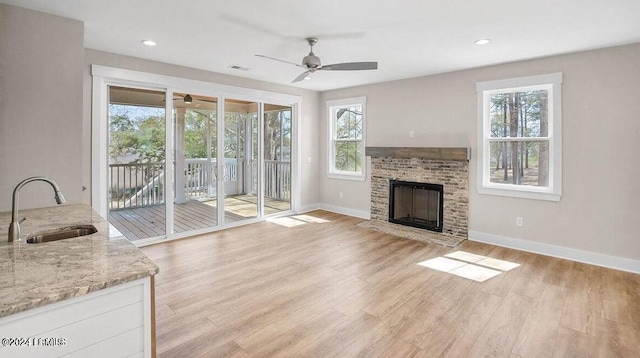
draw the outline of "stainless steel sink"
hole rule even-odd
[[[75,226],[67,227],[57,230],[44,233],[36,234],[29,237],[26,240],[27,243],[41,243],[61,240],[71,238],[84,236],[93,234],[99,231],[92,225],[77,225]]]

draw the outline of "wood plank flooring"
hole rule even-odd
[[[604,268],[469,241],[457,250],[396,237],[356,226],[360,219],[322,211],[317,211],[295,218],[304,224],[283,226],[273,222],[263,222],[182,240],[143,247],[143,251],[161,267],[156,279],[157,351],[159,357],[529,357],[640,357],[640,276]],[[516,263],[517,267],[482,283],[416,265],[417,263],[460,250]]]

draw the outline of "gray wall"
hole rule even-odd
[[[48,176],[58,182],[69,203],[81,201],[83,168],[81,159],[82,145],[82,84],[84,27],[82,22],[45,14],[8,5],[0,4],[0,211],[10,210],[12,190],[17,183],[26,177],[38,175]],[[51,188],[45,183],[38,182],[27,185],[20,193],[20,207],[26,208],[56,205]]]
[[[326,175],[326,137],[327,133],[325,101],[356,96],[367,96],[367,146],[470,146],[473,158],[470,163],[470,230],[478,232],[633,259],[640,260],[640,221],[637,217],[640,212],[640,96],[640,44],[624,46],[404,80],[325,92],[321,93],[321,147],[322,203],[368,212],[370,183],[328,179]],[[476,164],[477,118],[476,82],[549,73],[563,72],[563,194],[560,202],[539,201],[478,194],[476,185],[478,172]],[[524,227],[515,227],[515,216],[524,216]],[[415,138],[410,139],[407,133],[415,130]],[[337,194],[341,191],[345,194],[342,200]]]

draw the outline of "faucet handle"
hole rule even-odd
[[[20,224],[27,219],[25,218],[27,217],[23,217],[23,218],[19,220],[19,224]]]

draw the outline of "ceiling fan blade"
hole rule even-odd
[[[352,62],[348,63],[342,63],[327,65],[320,68],[322,70],[373,70],[377,69],[377,62]]]
[[[301,81],[305,79],[311,72],[312,71],[306,71],[304,72],[293,80],[292,83],[300,82]]]
[[[254,56],[260,57],[277,61],[285,63],[294,65],[298,67],[305,67],[299,64],[284,60],[268,56],[264,55],[257,54]]]

